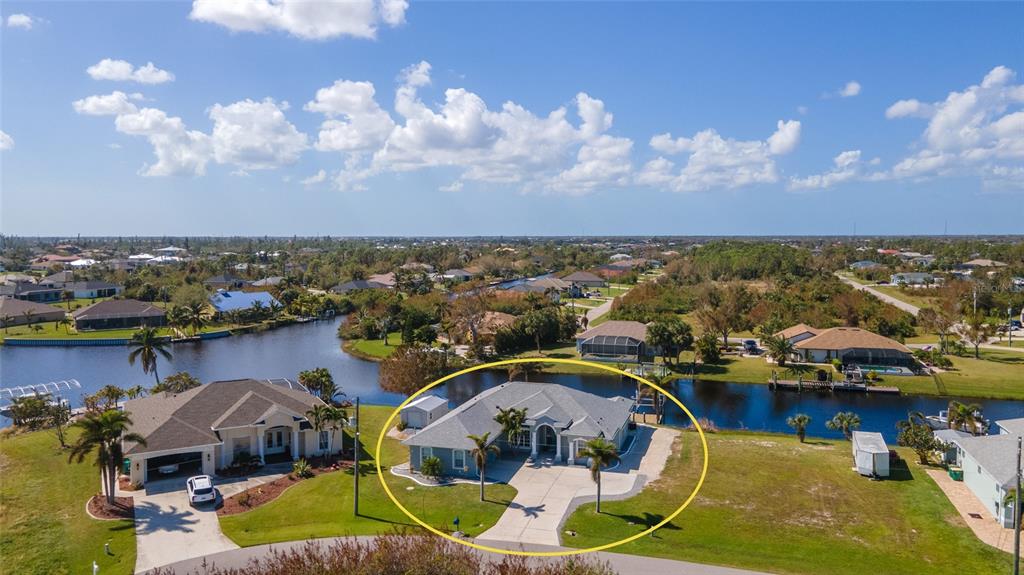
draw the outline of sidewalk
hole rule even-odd
[[[1012,554],[1014,545],[1013,530],[1001,527],[991,515],[983,503],[979,501],[963,482],[955,481],[949,477],[947,473],[941,470],[928,469],[927,473],[937,484],[957,510],[964,521],[981,541],[1008,553]],[[970,517],[972,513],[982,516],[980,518]]]

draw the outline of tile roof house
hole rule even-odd
[[[773,334],[777,338],[785,339],[794,344],[798,342],[816,336],[822,331],[802,323],[800,323]]]
[[[0,327],[23,325],[27,323],[35,323],[56,321],[65,317],[65,310],[50,305],[7,297],[0,297]]]
[[[508,382],[482,392],[401,442],[410,448],[410,465],[413,470],[419,469],[423,459],[433,456],[441,460],[444,475],[475,476],[479,473],[469,452],[476,446],[467,436],[490,433],[490,442],[499,444],[504,452],[528,449],[531,457],[550,459],[555,463],[584,464],[576,455],[587,441],[601,436],[623,450],[633,435],[630,420],[634,404],[632,400],[622,397],[607,398],[556,384],[542,383]],[[501,435],[502,427],[494,420],[499,408],[525,408],[527,419],[520,435],[511,438]]]
[[[817,363],[825,363],[837,358],[845,365],[856,364],[866,366],[899,366],[912,368],[916,366],[911,350],[899,342],[860,328],[848,327],[838,327],[821,330],[818,334],[794,343],[796,354],[801,361]]]
[[[72,315],[77,330],[115,329],[132,328],[143,326],[153,327],[166,325],[166,314],[164,310],[150,303],[132,299],[112,299],[98,302],[74,311]]]
[[[200,473],[211,475],[244,454],[257,456],[264,460],[272,456],[290,460],[321,454],[333,449],[332,432],[315,433],[305,415],[312,407],[324,404],[299,384],[286,379],[270,380],[240,379],[214,382],[177,394],[160,393],[126,402],[124,409],[133,421],[129,431],[140,434],[146,441],[146,445],[124,441],[124,456],[130,460],[131,481],[141,483],[163,477],[165,472],[193,475]]]

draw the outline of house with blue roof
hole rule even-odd
[[[282,305],[268,292],[219,291],[210,296],[210,303],[218,313],[223,313],[242,310],[246,310],[252,308],[257,302],[265,308]]]

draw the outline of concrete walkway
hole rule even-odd
[[[1008,553],[1013,553],[1014,542],[1012,529],[1001,527],[992,516],[985,505],[975,496],[963,482],[953,481],[944,470],[927,469],[927,473],[937,484],[957,510],[964,521],[981,541]],[[979,518],[971,517],[972,513],[982,516]]]
[[[238,545],[222,534],[214,505],[204,504],[194,507],[189,504],[185,487],[186,477],[147,482],[145,491],[135,492],[120,492],[119,495],[133,497],[135,506],[135,526],[137,549],[136,574],[188,558],[198,558],[224,551],[238,549]],[[229,497],[242,491],[284,476],[290,468],[290,463],[286,469],[269,466],[256,475],[240,478],[214,478],[214,484],[224,497]]]
[[[871,287],[844,276],[837,274],[838,278],[845,283],[858,290],[864,291],[876,297],[882,301],[916,316],[920,313],[920,308],[874,289]]]
[[[596,485],[591,478],[589,469],[580,465],[553,464],[549,461],[541,460],[522,465],[507,482],[519,491],[515,498],[493,527],[478,536],[475,540],[485,543],[498,542],[556,546],[560,544],[561,525],[579,505],[596,499]],[[638,493],[647,482],[658,478],[671,451],[673,440],[680,433],[675,430],[640,425],[636,438],[628,453],[624,454],[618,466],[602,472],[602,500],[624,499]],[[497,474],[504,469],[496,469]]]
[[[585,556],[608,564],[618,575],[768,575],[760,572],[665,559],[605,552],[597,552]],[[251,561],[267,557],[273,550],[284,552],[305,547],[306,541],[297,541],[268,545],[264,545],[225,551],[205,556],[181,560],[166,567],[177,575],[190,575],[204,572],[203,564],[222,569],[243,568]],[[523,549],[529,551],[558,551],[566,548],[545,546],[517,546],[516,550]],[[500,558],[495,554],[482,551],[472,550],[487,560],[500,562]],[[563,559],[557,558],[535,558],[530,560],[538,565],[543,562],[556,563]],[[318,545],[329,545],[338,539],[329,538],[316,540]],[[362,536],[354,538],[364,542],[372,541],[373,537]],[[499,545],[495,547],[512,549],[514,547]]]

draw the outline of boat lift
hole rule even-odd
[[[28,397],[52,395],[58,397],[62,396],[62,392],[69,392],[77,389],[81,389],[81,384],[75,379],[69,379],[67,380],[55,381],[39,384],[0,388],[0,404],[11,403],[16,399]]]

